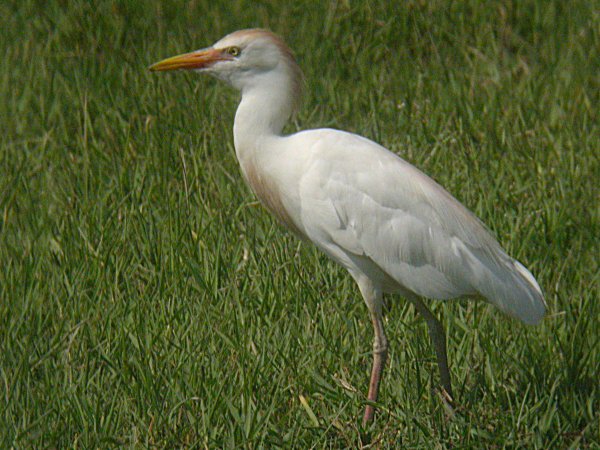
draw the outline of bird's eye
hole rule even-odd
[[[227,49],[227,53],[232,56],[237,57],[241,52],[240,48],[236,46],[232,46]]]

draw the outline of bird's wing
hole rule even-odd
[[[443,299],[472,294],[480,294],[509,314],[528,322],[537,322],[543,314],[544,306],[542,294],[532,275],[519,263],[508,256],[486,228],[477,218],[437,183],[408,163],[379,145],[359,136],[334,130],[314,130],[312,138],[310,162],[301,179],[302,219],[306,229],[319,235],[318,239],[328,239],[346,251],[368,258],[402,287],[420,296]]]

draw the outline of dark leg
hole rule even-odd
[[[450,403],[452,403],[453,399],[450,374],[447,357],[445,331],[441,323],[431,312],[426,306],[425,304],[418,299],[411,299],[417,310],[424,318],[428,326],[431,339],[436,352],[438,366],[440,373],[441,384],[447,396],[446,400]]]

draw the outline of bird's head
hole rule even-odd
[[[268,84],[279,83],[287,85],[293,97],[299,97],[302,84],[302,74],[291,51],[280,37],[269,31],[261,29],[248,29],[234,32],[222,38],[210,47],[192,52],[168,58],[150,66],[150,71],[166,71],[180,69],[186,69],[209,74],[226,82],[241,91],[259,84]]]

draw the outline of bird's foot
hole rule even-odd
[[[439,387],[436,391],[437,395],[440,399],[444,408],[445,413],[447,418],[451,420],[455,418],[457,410],[455,401],[450,393],[443,387]]]

